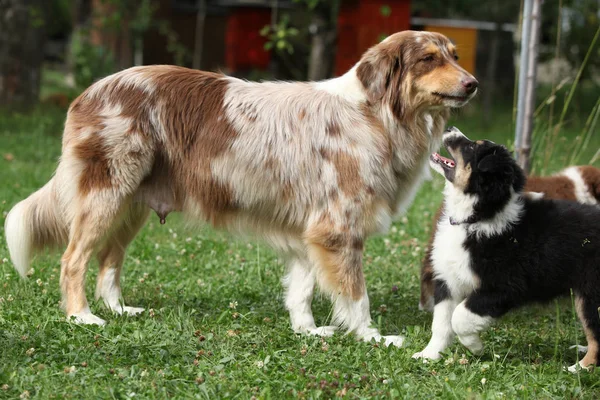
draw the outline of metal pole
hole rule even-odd
[[[531,27],[530,40],[528,44],[529,48],[529,57],[527,67],[527,79],[524,103],[524,107],[523,128],[521,140],[521,154],[518,160],[522,168],[528,173],[530,169],[530,160],[531,140],[533,128],[533,120],[535,108],[535,101],[537,62],[538,46],[541,22],[541,8],[543,0],[533,0],[533,5],[531,17]]]
[[[515,156],[518,162],[521,145],[521,140],[524,122],[524,112],[525,92],[527,77],[527,69],[529,57],[529,41],[531,30],[531,16],[533,5],[533,0],[524,0],[523,4],[523,8],[521,28],[521,46],[519,64],[518,98],[515,137]]]

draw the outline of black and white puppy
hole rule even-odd
[[[600,211],[597,207],[566,201],[545,199],[524,194],[525,175],[506,148],[489,141],[471,141],[455,128],[450,128],[443,134],[444,145],[453,159],[449,159],[434,153],[430,159],[431,167],[446,178],[443,214],[439,221],[433,244],[432,256],[435,286],[434,297],[435,301],[431,340],[424,350],[413,355],[414,358],[436,359],[452,343],[455,333],[463,345],[475,354],[482,353],[483,344],[479,336],[496,319],[513,309],[532,302],[545,302],[562,295],[568,295],[571,288],[575,295],[577,312],[583,326],[588,344],[587,354],[578,364],[585,369],[599,361],[600,321],[598,310],[600,303]],[[576,364],[568,369],[576,371]]]

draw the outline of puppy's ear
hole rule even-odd
[[[358,65],[356,73],[358,78],[361,82],[367,93],[370,102],[376,102],[382,99],[385,94],[390,82],[393,70],[399,60],[387,54],[382,54],[371,48],[365,55]]]
[[[486,156],[480,160],[478,164],[477,169],[482,172],[487,173],[499,172],[506,168],[511,168],[507,164],[502,156],[494,153],[493,153]]]

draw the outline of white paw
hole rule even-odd
[[[439,352],[426,349],[423,350],[423,351],[413,354],[412,358],[417,359],[422,359],[425,364],[429,360],[436,360],[440,358],[441,358],[441,356]]]
[[[323,327],[319,327],[312,329],[308,330],[309,335],[314,335],[324,337],[329,337],[333,336],[337,328],[337,326],[321,326]]]
[[[581,361],[567,368],[568,372],[575,373],[576,373],[582,370],[588,371],[592,368],[589,366],[582,366]]]
[[[126,314],[130,316],[134,316],[142,313],[146,310],[144,308],[136,307],[125,306],[121,307],[119,305],[119,307],[115,309],[111,309],[114,310],[112,311],[120,315]]]
[[[460,342],[470,351],[475,355],[482,355],[484,346],[478,335],[469,335],[467,336],[459,336]]]
[[[390,335],[388,336],[383,336],[383,338],[385,342],[385,346],[388,347],[392,345],[396,347],[402,347],[402,345],[405,339],[405,337],[400,335]]]
[[[569,349],[577,349],[579,353],[587,353],[588,349],[588,347],[587,346],[577,345],[572,345],[574,346],[570,346]]]
[[[73,314],[67,317],[68,320],[73,322],[77,324],[83,324],[88,325],[93,324],[103,326],[106,324],[106,321],[96,316],[90,312],[83,312],[81,313]]]

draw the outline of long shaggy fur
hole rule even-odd
[[[10,215],[7,234],[13,259],[20,270],[25,270],[32,249],[69,238],[61,263],[61,286],[67,315],[82,323],[105,323],[90,312],[83,285],[89,258],[97,255],[100,266],[96,293],[111,310],[136,314],[140,309],[122,305],[119,278],[126,248],[153,209],[162,224],[171,212],[184,212],[187,219],[208,223],[215,227],[264,239],[289,260],[291,279],[287,279],[286,302],[295,332],[330,335],[332,329],[316,327],[309,307],[316,283],[334,298],[334,321],[366,340],[383,338],[370,324],[369,304],[362,267],[363,244],[370,234],[387,230],[392,217],[406,208],[421,181],[430,150],[437,148],[451,107],[460,107],[476,94],[477,81],[457,64],[454,45],[441,34],[405,31],[391,36],[367,51],[357,65],[341,77],[321,82],[248,82],[223,75],[171,66],[153,66],[130,68],[96,82],[71,104],[65,125],[62,157],[53,181],[39,194],[34,194]],[[401,337],[386,337],[386,344],[401,344]]]

